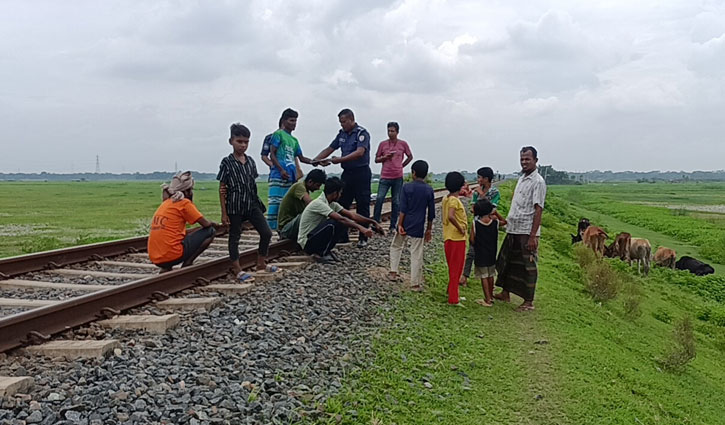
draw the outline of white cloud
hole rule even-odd
[[[262,135],[273,129],[282,109],[292,107],[301,112],[297,134],[307,155],[321,150],[338,130],[336,112],[350,106],[377,141],[385,138],[385,122],[395,120],[401,122],[401,136],[411,142],[416,157],[430,159],[432,170],[475,169],[484,163],[502,171],[515,170],[517,150],[526,143],[538,146],[543,162],[564,168],[635,169],[650,168],[719,169],[725,146],[718,138],[725,130],[718,113],[725,105],[725,5],[712,1],[573,2],[568,1],[483,3],[473,0],[377,0],[372,2],[255,0],[249,2],[181,0],[150,2],[117,1],[76,3],[4,1],[0,5],[0,122],[3,129],[0,171],[70,171],[70,164],[93,164],[97,153],[108,171],[170,169],[175,160],[189,169],[214,170],[227,149],[226,132],[231,121],[244,121],[253,129],[252,151]],[[683,142],[708,151],[708,156],[680,148]]]

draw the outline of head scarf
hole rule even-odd
[[[173,202],[178,202],[185,198],[185,197],[183,192],[189,189],[192,189],[194,185],[194,181],[189,170],[185,172],[176,174],[171,180],[170,184],[162,184],[162,189],[169,194]]]

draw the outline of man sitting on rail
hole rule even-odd
[[[147,251],[151,261],[162,269],[162,273],[170,271],[173,266],[181,263],[183,268],[192,265],[194,261],[213,241],[216,229],[219,225],[208,220],[202,215],[192,202],[194,181],[190,171],[175,175],[169,184],[163,184],[163,201],[154,214],[148,239]],[[199,223],[202,227],[192,232],[186,232],[186,223]]]
[[[312,200],[310,194],[318,190],[325,183],[326,175],[325,171],[318,169],[313,169],[307,175],[304,180],[301,179],[292,185],[281,201],[277,218],[279,234],[281,238],[293,240],[297,240],[299,228],[300,217],[305,208]]]
[[[346,234],[346,227],[355,228],[363,235],[367,237],[372,237],[372,230],[363,226],[371,224],[377,233],[385,234],[379,223],[356,213],[345,209],[337,202],[340,198],[345,184],[337,177],[329,177],[325,182],[324,195],[320,196],[308,204],[300,216],[298,242],[308,254],[312,255],[317,262],[328,263],[337,261],[331,252],[342,234]]]

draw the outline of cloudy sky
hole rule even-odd
[[[725,4],[721,1],[531,1],[341,0],[287,1],[80,1],[0,0],[0,172],[93,172],[98,154],[102,171],[121,172],[185,169],[216,171],[220,158],[228,153],[228,126],[238,120],[252,128],[251,152],[257,157],[262,136],[275,129],[281,111],[288,106],[301,112],[296,133],[304,152],[311,157],[327,146],[339,129],[336,113],[349,106],[372,135],[374,149],[386,136],[385,122],[395,120],[401,124],[400,137],[410,143],[415,157],[428,160],[434,171],[473,169],[486,165],[506,173],[517,169],[519,147],[530,144],[539,148],[540,163],[567,170],[708,170],[725,168]]]

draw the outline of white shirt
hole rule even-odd
[[[506,231],[510,234],[523,234],[528,235],[531,233],[535,212],[535,205],[539,205],[543,210],[546,196],[546,186],[545,179],[535,170],[528,175],[522,175],[519,179],[516,186],[507,219]],[[540,236],[541,226],[536,231],[536,236]]]

